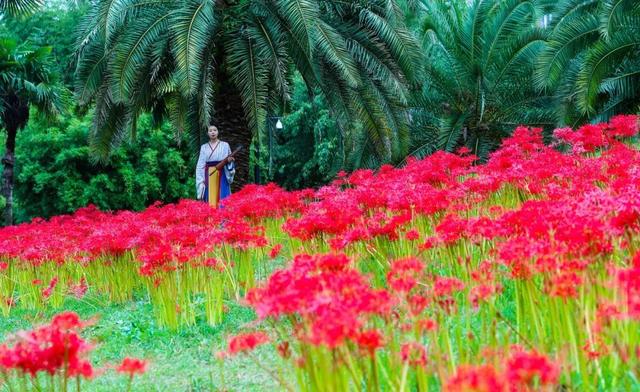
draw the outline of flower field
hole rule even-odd
[[[66,297],[104,296],[110,304],[126,304],[138,299],[150,302],[157,325],[177,333],[202,323],[221,325],[232,302],[253,309],[257,318],[229,337],[226,349],[214,354],[222,367],[242,361],[253,361],[284,390],[319,391],[366,390],[404,391],[415,390],[481,391],[534,390],[640,390],[640,197],[640,153],[632,143],[638,133],[637,116],[617,116],[607,123],[555,130],[552,144],[544,144],[542,130],[519,127],[483,165],[464,149],[455,154],[439,152],[422,160],[409,160],[403,168],[384,166],[377,171],[362,170],[340,176],[330,185],[317,190],[287,192],[274,185],[249,186],[228,198],[222,210],[213,210],[203,203],[185,200],[175,205],[155,205],[142,212],[102,212],[90,206],[70,215],[0,229],[0,312],[7,318],[17,311],[63,309]],[[31,362],[17,361],[13,341],[0,346],[0,371],[7,385],[20,385],[20,380],[42,374],[91,379],[100,375],[88,369],[84,341],[76,340],[77,361],[70,367],[69,339],[63,339],[62,361],[47,359],[39,344],[18,346]],[[279,354],[274,364],[260,364],[253,350],[266,344]],[[131,376],[144,371],[146,364],[127,357],[117,370]],[[50,380],[53,390],[74,389],[76,384]],[[84,324],[75,319],[73,327],[73,331]]]

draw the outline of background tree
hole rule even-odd
[[[140,116],[137,140],[124,142],[114,150],[108,163],[95,165],[92,161],[87,139],[91,127],[93,112],[81,117],[71,114],[64,114],[54,121],[36,117],[18,134],[16,142],[15,205],[14,209],[15,221],[22,222],[37,217],[47,218],[56,215],[70,213],[89,204],[95,205],[102,210],[142,210],[156,201],[175,202],[183,198],[193,197],[195,186],[192,163],[189,150],[178,148],[170,136],[171,127],[168,122],[155,129],[149,115]]]
[[[636,0],[563,0],[556,3],[548,19],[551,33],[536,63],[535,84],[541,90],[555,94],[554,106],[558,109],[556,113],[557,122],[574,126],[589,121],[604,121],[616,114],[636,111],[640,102],[640,3]]]
[[[484,157],[519,124],[538,125],[552,125],[553,115],[548,96],[539,94],[534,90],[531,78],[534,60],[544,45],[545,31],[536,26],[544,13],[536,1],[516,0],[495,1],[485,0],[455,0],[451,1],[423,1],[423,17],[419,26],[426,57],[426,79],[423,89],[417,92],[414,99],[412,155],[423,156],[440,149],[451,151],[463,145],[467,146],[477,155]]]
[[[95,100],[96,112],[91,144],[103,156],[126,135],[135,132],[136,118],[144,111],[151,111],[156,119],[169,115],[178,133],[188,133],[193,144],[204,142],[204,130],[209,121],[220,125],[222,136],[233,145],[250,143],[252,135],[264,132],[267,113],[279,113],[287,108],[292,71],[297,69],[312,92],[317,89],[323,93],[341,126],[356,119],[360,121],[367,136],[364,143],[347,152],[357,160],[370,153],[383,162],[400,160],[407,152],[409,133],[404,107],[407,100],[407,82],[415,80],[418,55],[395,1],[371,1],[263,0],[241,1],[188,0],[175,2],[138,0],[103,1],[92,2],[91,13],[84,22],[78,48],[78,98],[85,105]],[[246,176],[247,155],[240,157],[239,184]]]
[[[269,181],[273,181],[287,189],[298,189],[321,186],[326,184],[334,179],[337,172],[345,166],[344,146],[341,131],[322,94],[310,94],[301,78],[298,74],[294,79],[290,111],[283,119],[283,129],[277,130],[274,126],[262,146],[271,147],[270,155],[266,153],[265,160],[265,166]],[[349,127],[358,127],[357,123],[351,123]],[[358,130],[351,130],[355,134]]]
[[[60,113],[64,106],[64,91],[56,85],[55,80],[50,71],[48,61],[51,51],[51,47],[42,47],[31,49],[19,47],[15,39],[7,38],[0,38],[0,123],[6,134],[4,155],[2,158],[3,170],[0,182],[0,194],[5,200],[3,219],[4,224],[11,224],[13,220],[12,208],[13,204],[13,185],[15,158],[15,143],[17,132],[25,126],[29,119],[29,109],[31,104],[47,115],[54,115]]]
[[[50,63],[52,72],[56,74],[59,80],[69,89],[73,88],[75,81],[75,61],[74,57],[78,22],[87,12],[89,8],[88,1],[84,0],[73,1],[65,0],[48,0],[46,4],[27,17],[18,17],[6,18],[2,21],[0,34],[4,36],[11,36],[22,42],[28,42],[35,47],[50,46],[52,50]]]

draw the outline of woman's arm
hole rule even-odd
[[[233,181],[235,173],[235,163],[236,162],[232,161],[225,165],[224,171],[228,181],[231,184]],[[226,157],[232,153],[231,149],[228,143],[225,142],[225,157]]]
[[[203,146],[201,146],[195,172],[196,184],[196,192],[199,199],[205,184],[205,174],[204,172],[206,164],[206,159],[205,155],[203,151]]]

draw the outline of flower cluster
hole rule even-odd
[[[87,324],[80,319],[77,314],[71,312],[55,315],[49,324],[15,336],[15,343],[11,346],[4,344],[0,346],[0,369],[5,372],[15,370],[23,374],[28,374],[33,377],[42,372],[51,375],[64,372],[68,377],[82,376],[90,379],[94,374],[94,368],[86,357],[93,347],[81,337],[80,332]]]
[[[288,316],[296,316],[298,332],[300,338],[315,345],[324,345],[328,347],[335,347],[343,343],[346,339],[363,342],[369,342],[363,335],[367,321],[371,316],[389,314],[393,303],[389,294],[384,290],[373,289],[365,277],[353,267],[351,261],[344,255],[298,255],[289,268],[275,272],[262,287],[251,290],[246,297],[246,301],[253,307],[260,318]],[[364,345],[370,348],[370,342]]]

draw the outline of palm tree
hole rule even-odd
[[[558,123],[573,125],[590,120],[603,121],[618,113],[637,110],[640,99],[640,3],[636,0],[564,0],[556,3],[549,26],[551,33],[537,62],[535,78],[536,86],[541,90],[555,93]]]
[[[535,125],[539,126],[550,124],[553,117],[548,105],[550,97],[535,93],[531,79],[534,60],[544,45],[545,31],[536,25],[543,14],[535,0],[507,0],[501,1],[483,0],[423,1],[425,10],[419,29],[427,59],[426,66],[427,81],[423,89],[416,94],[412,112],[414,133],[411,155],[422,156],[440,149],[451,151],[465,145],[483,159],[491,150],[519,124]]]
[[[367,136],[364,144],[350,151],[357,165],[368,153],[385,162],[401,159],[407,150],[408,129],[405,111],[407,83],[414,80],[417,54],[396,2],[387,0],[362,1],[298,0],[96,0],[91,15],[84,21],[78,49],[78,78],[77,93],[83,105],[95,101],[96,109],[91,145],[105,158],[113,144],[135,131],[136,118],[143,111],[150,111],[159,119],[168,116],[179,134],[187,134],[194,145],[204,142],[204,130],[209,122],[216,122],[231,145],[249,145],[253,135],[260,135],[264,131],[268,114],[285,110],[289,99],[291,78],[295,70],[300,72],[310,91],[317,89],[325,95],[335,114],[343,122],[358,120],[362,123]],[[247,155],[240,157],[239,182],[247,179]]]
[[[48,65],[48,61],[51,51],[51,47],[41,47],[34,49],[28,49],[20,48],[15,40],[10,38],[0,38],[0,124],[6,132],[5,154],[2,158],[3,170],[0,182],[0,194],[5,200],[3,219],[4,224],[8,225],[13,223],[13,182],[15,158],[16,133],[25,126],[29,119],[29,110],[31,106],[36,106],[43,114],[54,115],[60,112],[64,106],[64,90],[56,85]]]
[[[44,4],[44,0],[0,0],[0,15],[19,16],[26,15],[33,12],[38,9]]]

